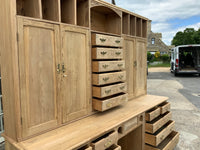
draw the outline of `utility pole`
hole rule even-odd
[[[116,5],[115,0],[112,0],[112,4]]]

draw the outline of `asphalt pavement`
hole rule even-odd
[[[173,117],[172,118],[176,123],[175,128],[180,134],[180,140],[175,150],[200,150],[200,77],[197,75],[181,75],[177,77],[176,77],[171,73],[170,72],[169,68],[150,68],[147,82],[148,90],[148,94],[158,95],[162,96],[166,96],[170,98],[168,100],[171,104],[171,109]]]

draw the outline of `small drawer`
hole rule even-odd
[[[102,98],[106,97],[120,93],[126,93],[127,89],[127,87],[126,83],[121,83],[119,84],[112,85],[108,86],[98,87],[93,86],[92,89],[93,93],[93,97]]]
[[[102,85],[118,82],[125,81],[126,79],[126,71],[122,71],[122,72],[109,73],[99,74],[94,74],[92,75],[93,81],[93,85]]]
[[[118,132],[121,134],[125,134],[129,132],[138,126],[138,117],[135,117],[131,119],[126,122],[119,128]]]
[[[179,133],[175,131],[173,131],[170,133],[171,134],[167,136],[163,142],[158,145],[158,147],[156,147],[146,144],[145,146],[145,150],[173,150],[178,143],[179,139]]]
[[[170,103],[169,102],[165,102],[160,105],[160,110],[161,114],[163,114],[169,111],[170,111]]]
[[[105,111],[112,108],[122,104],[128,101],[128,95],[126,94],[118,96],[112,98],[106,99],[108,100],[103,100],[93,99],[93,109],[100,111]]]
[[[101,34],[97,34],[93,33],[92,36],[92,45],[95,46],[102,46],[117,47],[122,47],[123,45],[123,39],[120,37],[114,36],[110,36]]]
[[[111,71],[124,70],[125,68],[125,62],[123,61],[93,61],[92,64],[92,68],[93,72],[104,72]]]
[[[145,120],[147,121],[151,121],[160,115],[160,108],[154,108],[150,110],[145,113]]]
[[[121,146],[115,144],[113,145],[107,149],[105,150],[121,150]]]
[[[91,147],[92,145],[93,150],[104,150],[108,148],[114,144],[116,144],[118,139],[118,133],[115,131],[109,134],[107,134],[92,142]]]
[[[172,117],[172,113],[170,112],[166,113],[165,115],[161,115],[152,121],[150,122],[146,122],[145,126],[145,130],[146,132],[154,134],[154,133],[169,121]]]
[[[175,125],[175,121],[171,121],[171,120],[160,129],[155,133],[153,134],[145,133],[145,143],[149,144],[153,146],[157,146],[170,134],[173,130]]]
[[[122,49],[118,49],[117,47],[117,49],[111,48],[93,48],[92,51],[92,59],[123,59],[123,51]]]

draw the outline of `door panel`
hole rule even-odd
[[[91,66],[89,44],[89,31],[85,29],[83,29],[76,27],[63,26],[61,27],[62,33],[62,48],[63,64],[66,68],[66,72],[63,75],[61,86],[62,92],[63,119],[63,123],[65,123],[75,119],[77,119],[86,115],[87,115],[89,109],[89,105],[91,101]]]
[[[20,78],[21,100],[21,105],[22,127],[22,136],[25,137],[33,135],[48,129],[56,127],[58,123],[57,116],[57,92],[58,88],[57,84],[58,80],[56,69],[57,60],[59,59],[58,47],[58,42],[59,38],[58,34],[59,30],[58,26],[39,22],[26,20],[24,19],[18,18],[18,29],[19,37],[18,46],[19,50]]]
[[[134,63],[136,60],[136,55],[135,44],[135,40],[132,38],[124,38],[124,52],[125,57],[126,73],[128,92],[129,98],[133,98],[135,93],[135,76],[136,66],[135,68]]]
[[[138,96],[146,94],[147,86],[147,81],[146,83],[147,75],[147,58],[146,45],[146,41],[144,40],[138,40],[140,39],[136,40],[136,56],[137,60],[136,75],[136,96]]]

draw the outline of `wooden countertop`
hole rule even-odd
[[[72,149],[91,141],[98,136],[103,134],[120,125],[126,121],[154,107],[155,106],[160,104],[168,99],[167,97],[156,96],[152,95],[146,95],[141,97],[140,97],[128,102],[124,105],[110,110],[102,113],[98,113],[83,119],[77,121],[70,124],[48,132],[43,134],[24,141],[18,143],[9,141],[17,148],[22,150],[26,149],[27,150],[67,150]]]

